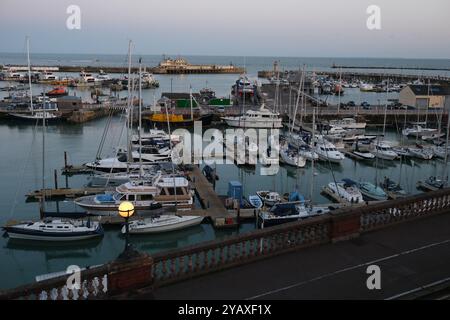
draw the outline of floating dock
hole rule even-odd
[[[63,197],[68,198],[72,198],[87,195],[102,193],[106,191],[112,191],[114,188],[108,188],[96,187],[91,188],[87,187],[88,188],[65,188],[49,189],[45,189],[35,190],[26,194],[27,198],[32,199],[41,199],[45,194],[45,198],[61,198]]]

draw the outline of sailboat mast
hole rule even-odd
[[[131,48],[132,42],[130,39],[129,43],[128,52],[128,83],[127,88],[128,93],[127,110],[127,159],[127,163],[130,163],[132,158],[131,154],[130,137],[130,116],[132,103],[131,100]]]
[[[45,210],[45,144],[46,118],[46,107],[45,109],[46,103],[46,97],[45,88],[44,86],[43,95],[43,103],[42,120],[43,124],[42,125],[42,184],[43,196],[41,200],[41,204],[42,212],[46,211]]]
[[[448,152],[449,142],[450,121],[450,114],[448,111],[447,113],[447,124],[446,139],[445,150],[444,167],[444,177],[442,178],[446,177],[447,173]]]
[[[34,113],[33,100],[32,95],[31,76],[31,72],[30,53],[30,45],[29,47],[30,40],[28,36],[27,36],[26,40],[27,48],[27,56],[28,74],[29,89],[30,99],[30,107],[32,115]]]
[[[383,137],[385,136],[386,124],[387,111],[388,99],[389,82],[389,78],[387,81],[386,92],[386,100],[384,112],[384,116],[383,131]]]
[[[311,206],[313,203],[314,185],[314,156],[312,156],[311,161],[311,173],[310,196]],[[311,141],[315,140],[314,139],[315,131],[315,115],[316,109],[317,108],[313,107],[313,111],[312,130],[312,136]]]
[[[138,94],[139,102],[139,128],[138,132],[139,142],[139,174],[140,180],[142,177],[142,136],[141,132],[142,128],[142,103],[141,92],[142,88],[141,83],[142,71],[141,58],[139,58],[139,90]]]
[[[193,98],[192,91],[192,87],[190,84],[190,107],[191,119],[192,123],[194,121],[193,110]]]

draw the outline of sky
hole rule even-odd
[[[85,53],[126,54],[129,39],[133,40],[135,53],[144,54],[219,55],[246,56],[329,57],[450,58],[450,1],[445,0],[300,0],[98,0],[0,0],[0,52],[23,52],[25,47],[25,37],[30,35],[33,53]],[[66,25],[69,14],[65,12],[70,5],[77,5],[81,12],[81,29],[69,30]],[[368,30],[366,23],[370,15],[366,11],[370,5],[377,5],[380,9],[381,30]]]

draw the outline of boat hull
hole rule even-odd
[[[90,239],[102,236],[104,232],[100,231],[96,231],[75,233],[69,233],[65,234],[61,233],[53,233],[34,231],[26,231],[12,227],[6,227],[4,228],[8,235],[9,239],[33,240],[38,241],[61,242],[68,241],[77,241]]]
[[[129,231],[130,234],[149,234],[160,233],[171,232],[180,230],[200,225],[204,218],[205,217],[199,216],[192,216],[192,218],[176,223],[164,225],[151,226],[147,227],[139,228],[130,228]],[[124,233],[124,228],[121,232]]]

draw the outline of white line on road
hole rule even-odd
[[[307,280],[303,281],[287,286],[262,293],[245,299],[248,300],[257,299],[259,298],[291,289],[309,283],[326,278],[331,277],[338,274],[352,270],[365,266],[374,264],[402,256],[433,247],[445,244],[450,243],[450,239],[448,239],[443,241],[430,244],[416,248],[400,252],[400,253],[381,258],[342,269],[329,273]]]

